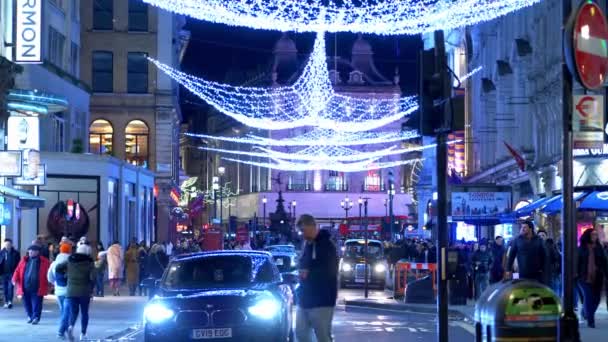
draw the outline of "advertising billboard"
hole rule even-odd
[[[15,116],[11,116],[8,118],[7,129],[8,138],[7,145],[7,149],[10,150],[26,150],[25,149],[40,150],[39,120],[38,117]]]
[[[37,175],[34,177],[25,177],[26,173],[25,168],[23,172],[24,176],[15,178],[13,180],[13,184],[18,185],[41,186],[46,185],[46,164],[39,164],[37,168]]]
[[[499,215],[511,212],[511,192],[453,192],[451,197],[452,201],[452,206],[451,215],[453,221],[476,220],[485,220],[498,219]]]
[[[22,174],[22,151],[0,151],[0,177],[20,177]]]

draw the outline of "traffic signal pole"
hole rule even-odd
[[[437,131],[437,144],[436,148],[437,168],[437,194],[438,192],[437,205],[438,210],[437,217],[437,259],[438,263],[437,276],[437,286],[438,342],[448,342],[448,292],[447,288],[446,263],[448,243],[448,224],[447,220],[448,214],[448,182],[447,137],[451,124],[451,107],[448,100],[451,98],[451,86],[447,72],[447,61],[445,47],[444,35],[443,31],[435,31],[434,35],[435,51],[435,71],[439,73],[439,83],[441,87],[442,96],[440,97],[443,104],[439,112],[442,116],[441,121],[441,125]]]
[[[558,326],[559,331],[558,336],[560,342],[576,342],[580,341],[578,320],[574,310],[575,272],[576,252],[576,219],[574,210],[573,191],[573,153],[572,102],[573,78],[564,57],[562,63],[563,90],[562,95],[562,124],[563,128],[562,161],[562,194],[563,198],[561,226],[562,232],[562,283],[563,313]],[[572,9],[571,0],[562,0],[563,25],[562,29],[563,39],[568,39],[566,29]]]

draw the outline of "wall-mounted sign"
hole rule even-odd
[[[451,215],[453,221],[474,220],[480,220],[497,219],[500,214],[511,212],[511,193],[507,192],[452,192],[452,208]]]
[[[20,177],[22,174],[22,151],[0,151],[0,177]]]
[[[39,121],[39,117],[13,116],[8,117],[7,130],[8,137],[7,146],[7,150],[23,150],[25,149],[40,150]]]
[[[600,95],[578,95],[573,97],[573,147],[576,149],[589,149],[602,148],[604,141],[604,97]]]
[[[30,178],[18,177],[13,179],[13,184],[18,185],[30,185],[41,186],[46,185],[46,164],[39,164],[37,168],[38,173],[35,178]],[[25,177],[26,172],[24,168],[23,173]]]
[[[42,63],[42,41],[41,37],[42,33],[42,0],[15,0],[16,21],[15,32],[15,54],[14,61],[17,63]]]
[[[574,157],[603,157],[608,155],[608,144],[602,144],[604,145],[600,148],[588,149],[574,149],[573,152]]]

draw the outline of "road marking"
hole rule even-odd
[[[462,328],[469,333],[473,335],[475,335],[475,330],[474,325],[463,322],[457,321],[453,321],[448,324],[450,325],[460,327]]]

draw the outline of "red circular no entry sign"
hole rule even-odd
[[[600,7],[594,1],[585,1],[578,10],[572,29],[572,47],[574,50],[574,61],[579,80],[586,89],[596,89],[602,87],[605,82],[608,75],[608,25],[604,14]]]

